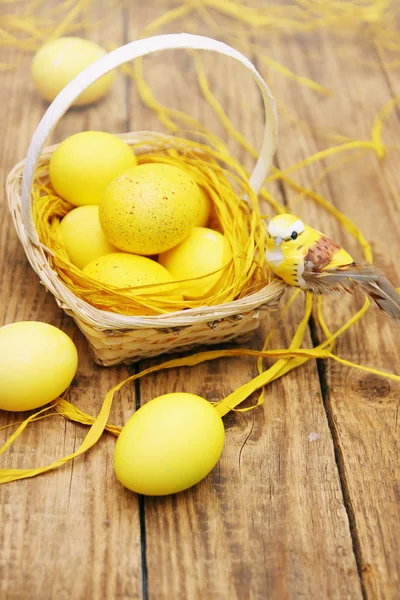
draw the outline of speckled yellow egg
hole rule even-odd
[[[37,90],[44,99],[51,102],[66,85],[88,66],[106,54],[106,51],[97,44],[91,41],[77,37],[61,37],[44,44],[35,55],[32,62],[32,77]],[[109,72],[89,87],[74,101],[74,105],[86,105],[96,101],[103,97],[111,87],[114,77],[114,72]]]
[[[78,357],[76,347],[70,338],[62,331],[47,323],[31,321],[22,321],[0,327],[0,409],[10,411],[24,411],[38,408],[57,398],[70,384],[75,374],[78,363]]]
[[[221,270],[231,259],[231,253],[229,245],[226,239],[221,233],[207,228],[195,227],[183,241],[173,248],[159,255],[158,260],[171,274],[177,280],[190,279],[200,277],[202,278],[180,284],[179,289],[187,299],[199,299],[214,291],[223,274]]]
[[[107,189],[100,205],[100,223],[109,241],[122,250],[143,255],[155,255],[174,246],[186,237],[198,218],[202,201],[202,197],[199,186],[187,172],[175,166],[158,163],[148,163],[133,168],[114,180]]]
[[[100,225],[99,218],[99,207],[96,205],[87,205],[78,207],[69,212],[62,220],[59,228],[64,245],[68,255],[72,263],[82,270],[88,263],[106,254],[118,251],[107,239]]]
[[[188,489],[202,480],[215,466],[219,459],[223,449],[225,433],[223,423],[215,408],[202,397],[188,393],[169,393],[154,399],[143,406],[128,420],[117,441],[114,456],[114,465],[116,476],[121,483],[130,490],[140,494],[157,496],[172,494]]]
[[[210,218],[212,206],[212,202],[208,194],[204,188],[200,186],[201,197],[201,201],[200,210],[197,218],[194,224],[195,227],[206,227],[208,224]]]
[[[109,133],[98,131],[85,131],[73,135],[65,139],[56,149],[50,159],[49,168],[50,180],[57,194],[75,206],[99,204],[107,187],[115,178],[136,165],[136,157],[128,145],[116,136]]]
[[[117,252],[105,255],[94,260],[84,267],[83,272],[88,276],[99,282],[118,288],[129,288],[139,286],[155,285],[154,287],[144,290],[137,291],[143,293],[162,295],[166,297],[171,297],[175,300],[183,298],[177,291],[175,282],[172,286],[158,286],[153,284],[163,284],[174,281],[172,276],[164,267],[153,260],[146,257],[130,254]]]

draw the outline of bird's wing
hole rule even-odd
[[[313,271],[313,264],[306,262],[303,277],[310,289],[317,293],[340,292],[349,292],[353,293],[357,288],[361,288],[374,302],[379,307],[392,317],[400,320],[400,294],[395,287],[379,269],[373,265],[361,265],[353,264],[340,267],[319,272]]]
[[[310,261],[305,261],[304,271],[302,275],[309,289],[317,293],[342,292],[350,292],[354,291],[354,282],[349,277],[349,273],[350,269],[353,269],[353,265],[346,265],[342,267],[338,267],[333,269],[321,270],[316,270],[314,262]],[[365,273],[366,277],[370,278],[371,274]],[[357,274],[359,273],[359,269],[357,266]]]

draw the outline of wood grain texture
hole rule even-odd
[[[400,587],[400,526],[396,515],[399,509],[398,432],[399,385],[380,377],[328,362],[321,365],[325,400],[352,528],[355,547],[365,593],[368,598],[397,598]],[[393,96],[384,73],[379,67],[369,67],[346,59],[333,51],[334,42],[328,35],[318,35],[311,39],[292,38],[284,45],[276,43],[270,47],[274,57],[297,72],[301,68],[304,76],[313,78],[331,88],[336,95],[331,98],[318,97],[283,78],[275,79],[275,90],[278,98],[290,98],[297,94],[298,102],[291,105],[296,117],[307,122],[312,128],[297,127],[295,145],[293,125],[284,118],[280,121],[279,161],[282,168],[288,167],[326,146],[326,141],[315,132],[318,128],[364,140],[370,139],[372,123],[377,113]],[[374,152],[370,150],[362,153],[353,152],[354,160],[332,171],[316,188],[357,224],[372,245],[376,261],[398,285],[400,280],[398,260],[399,242],[399,203],[394,191],[399,188],[398,160],[395,151],[389,151],[387,158],[379,162]],[[363,320],[338,340],[337,354],[359,363],[399,373],[399,326],[372,307]],[[360,250],[332,217],[287,189],[290,208],[308,222],[346,245],[358,260],[363,259]],[[350,297],[333,297],[326,300],[326,313],[330,326],[335,329],[354,313],[361,301]],[[310,188],[325,167],[343,159],[343,155],[300,171],[295,180]],[[399,140],[400,124],[396,112],[391,115],[384,133],[384,142],[393,147]],[[376,61],[377,57],[365,46],[360,44],[359,49],[365,61]]]
[[[230,413],[224,420],[227,432],[225,449],[217,468],[197,487],[172,497],[142,499],[124,490],[115,479],[111,462],[115,439],[107,434],[89,453],[55,472],[0,487],[0,598],[5,600],[102,599],[265,599],[320,598],[339,599],[392,599],[399,587],[398,462],[397,414],[399,385],[332,363],[309,363],[267,387],[265,405],[249,413]],[[379,66],[373,69],[346,60],[346,53],[337,53],[330,37],[318,34],[304,38],[265,38],[268,54],[301,74],[312,77],[335,90],[335,98],[323,98],[278,74],[266,73],[281,110],[278,162],[286,168],[328,144],[320,128],[367,140],[375,114],[391,96],[398,83]],[[29,318],[53,323],[71,335],[79,349],[80,366],[68,398],[93,415],[97,413],[105,392],[134,370],[125,367],[99,368],[89,360],[85,339],[38,282],[19,245],[3,198],[0,207],[0,324]],[[377,259],[392,277],[400,277],[396,260],[398,248],[396,191],[400,184],[396,159],[392,154],[382,163],[368,150],[320,183],[321,163],[299,172],[296,179],[321,191],[357,222],[373,244]],[[165,392],[189,391],[217,401],[257,374],[255,362],[249,359],[221,359],[212,363],[154,374],[118,394],[111,421],[123,424],[136,407]],[[85,128],[115,132],[130,130],[164,130],[154,114],[141,105],[135,84],[119,74],[110,95],[93,108],[69,110],[54,133],[54,142]],[[45,106],[34,93],[27,58],[18,71],[1,74],[0,103],[9,118],[4,122],[0,158],[1,186],[13,164],[22,158]],[[160,102],[193,115],[226,140],[225,132],[210,107],[201,99],[190,54],[183,52],[166,52],[145,59],[145,75]],[[201,54],[211,87],[234,124],[257,147],[261,138],[260,99],[254,84],[240,67],[223,58]],[[56,417],[31,425],[16,445],[0,459],[0,466],[42,465],[75,449],[87,430]],[[394,370],[399,359],[398,332],[379,312],[370,310],[365,319],[338,342],[338,354],[362,363]],[[145,4],[136,0],[90,35],[95,41],[121,43],[137,38],[145,25],[174,5],[171,1]],[[273,185],[274,193],[313,225],[345,244],[356,254],[360,252],[333,219],[288,189]],[[326,301],[328,320],[333,329],[353,313],[358,301],[348,297]],[[274,347],[286,347],[302,314],[299,300],[274,338]],[[210,35],[198,13],[174,23],[162,32],[185,30]],[[385,134],[388,144],[396,145],[400,131],[399,119],[395,113]],[[228,147],[249,169],[254,161],[231,139]],[[250,345],[258,349],[277,315],[271,315]],[[21,416],[0,412],[0,426],[17,421]],[[101,0],[95,5],[98,16],[106,14],[109,0]],[[10,434],[13,428],[0,431],[0,443]],[[142,361],[138,369],[163,360]],[[313,328],[314,342],[321,333]],[[2,48],[0,60],[8,59]]]
[[[360,590],[345,511],[333,455],[333,448],[314,372],[311,364],[294,378],[271,385],[268,389],[265,407],[254,412],[225,417],[227,436],[224,453],[217,469],[197,487],[173,498],[161,499],[147,499],[145,503],[149,598],[201,598],[205,597],[228,598],[288,598],[303,594],[307,597],[361,598]],[[170,373],[152,381],[141,396],[144,402],[164,390],[184,389],[200,394],[209,399],[219,399],[255,374],[250,366],[231,361],[219,361],[215,364],[187,373]]]
[[[144,499],[149,599],[183,598],[292,598],[303,595],[312,598],[361,598],[361,590],[333,450],[333,445],[323,406],[315,364],[310,364],[294,374],[268,387],[265,406],[250,413],[228,415],[225,419],[227,434],[225,450],[217,469],[196,488],[170,498]],[[142,404],[163,393],[181,391],[196,393],[212,401],[219,400],[257,374],[255,361],[243,359],[214,361],[197,367],[158,373],[141,385],[140,394]],[[146,60],[146,78],[158,99],[165,104],[188,112],[221,136],[227,137],[218,120],[199,94],[190,54],[175,52],[157,56]],[[217,98],[234,124],[256,148],[260,142],[262,118],[260,114],[260,99],[255,84],[235,65],[229,64],[229,77],[224,77],[228,60],[202,52],[202,61]],[[286,347],[301,313],[301,302],[275,341],[277,347]],[[136,97],[132,96],[132,115],[152,129],[160,128],[154,115],[140,108]],[[276,316],[272,315],[251,345],[259,348]],[[230,150],[249,165],[253,162],[233,143]],[[150,7],[141,15],[149,21],[156,15],[155,9]],[[145,361],[145,366],[161,361]]]
[[[112,458],[115,437],[106,434],[93,451],[58,470],[33,479],[2,486],[0,492],[0,597],[5,600],[37,600],[106,598],[136,598],[141,595],[141,549],[138,498],[124,491],[114,477]],[[131,372],[125,367],[106,370],[95,366],[90,358],[86,342],[71,320],[59,309],[51,295],[47,293],[28,264],[13,228],[3,193],[0,207],[1,249],[0,253],[1,285],[0,324],[21,320],[40,320],[56,325],[70,335],[78,347],[80,368],[66,399],[93,415],[97,414],[106,391]],[[26,57],[19,71],[3,73],[0,89],[2,111],[7,115],[7,125],[3,130],[0,152],[1,186],[3,190],[7,173],[15,163],[24,157],[32,134],[46,107],[34,91],[30,76],[30,58]],[[53,417],[31,425],[16,444],[1,459],[1,467],[26,467],[46,464],[77,449],[88,429],[68,422],[59,417]],[[88,110],[73,109],[63,119],[52,137],[56,141],[83,129],[126,130],[125,79],[119,75],[110,95],[102,102]],[[131,387],[119,393],[112,416],[114,422],[123,423],[133,411],[135,404],[135,390]],[[101,34],[93,35],[93,39],[112,39],[123,43],[122,18],[109,22]],[[19,421],[28,415],[15,415],[0,411],[0,426]],[[107,9],[107,2],[100,1],[97,7],[99,16]],[[0,431],[0,444],[15,428]]]

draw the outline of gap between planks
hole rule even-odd
[[[362,492],[351,478],[352,474],[348,472],[346,477],[346,466],[349,462],[348,446],[343,445],[343,439],[346,439],[346,434],[340,431],[341,420],[337,421],[338,412],[337,401],[327,388],[327,383],[337,383],[337,378],[333,377],[329,367],[325,362],[321,361],[319,373],[321,390],[329,428],[331,433],[335,455],[335,460],[340,482],[342,487],[343,501],[348,517],[353,545],[353,550],[361,583],[364,598],[381,597],[379,593],[388,593],[386,585],[390,586],[391,578],[379,570],[380,565],[380,557],[375,554],[376,562],[373,566],[375,570],[375,576],[370,576],[371,566],[371,549],[366,538],[365,523],[372,517],[371,511],[360,509],[357,505],[358,497],[354,495],[356,491]],[[328,196],[331,200],[333,205],[340,206],[339,199],[335,193],[335,188],[332,184],[332,180],[328,177],[326,181]],[[394,96],[393,88],[394,82],[390,80],[388,73],[384,72],[383,79],[389,83],[387,92],[390,97]],[[316,322],[311,320],[311,336],[319,343],[316,327]],[[379,170],[382,175],[389,169],[390,174],[390,165],[379,164]],[[311,129],[310,134],[318,150],[318,144]],[[307,175],[305,187],[313,186]],[[389,199],[393,206],[395,199],[392,192]],[[294,196],[286,192],[289,198]],[[374,240],[374,236],[370,233],[370,237]],[[398,108],[395,114],[399,116]],[[339,403],[341,397],[339,392]],[[325,165],[325,160],[321,168]],[[314,334],[312,329],[314,324]]]
[[[145,504],[145,499],[143,495],[138,495],[139,524],[140,532],[140,554],[141,576],[141,592],[142,600],[148,600],[148,579],[147,556],[146,529]],[[131,119],[130,112],[132,81],[130,77],[124,77],[125,93],[126,125],[126,132],[131,132]],[[125,4],[122,11],[123,19],[123,41],[125,45],[130,42],[129,36],[128,17],[128,12]],[[141,392],[140,387],[141,381],[138,379],[134,381],[135,407],[135,413],[141,406]],[[140,361],[131,367],[133,374],[137,374],[140,370]]]
[[[367,600],[367,593],[362,575],[362,564],[361,541],[357,530],[354,509],[352,505],[350,492],[345,473],[343,459],[340,448],[338,436],[334,423],[333,413],[329,398],[329,391],[327,383],[326,367],[323,359],[316,359],[316,367],[320,389],[320,393],[326,416],[327,424],[329,430],[334,451],[334,456],[343,499],[343,503],[347,516],[353,551],[360,583],[361,592],[364,600]],[[319,345],[322,341],[319,337],[316,323],[314,315],[312,314],[308,324],[308,328],[313,346]],[[290,208],[283,180],[279,179],[276,183],[282,198],[284,206]],[[260,67],[259,62],[257,58],[257,54],[253,53],[251,59],[258,71]],[[276,167],[280,169],[279,156],[279,150],[278,148],[274,160]],[[265,110],[260,97],[259,102],[261,111]],[[391,86],[390,91],[393,93]]]

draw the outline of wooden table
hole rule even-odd
[[[226,447],[217,468],[202,482],[187,492],[164,498],[140,498],[122,488],[114,477],[112,461],[115,438],[107,433],[88,454],[46,475],[0,487],[0,596],[1,600],[178,599],[350,599],[394,599],[400,597],[399,441],[398,432],[399,385],[392,381],[329,361],[308,363],[267,387],[264,406],[248,413],[230,413],[226,418]],[[300,75],[314,79],[334,92],[323,95],[265,66],[255,45],[247,51],[271,85],[278,102],[280,129],[276,164],[286,169],[319,150],[341,142],[337,134],[368,141],[376,114],[400,89],[397,73],[383,66],[370,46],[350,37],[336,40],[319,30],[308,35],[259,35],[257,41],[264,46],[264,53]],[[322,194],[359,226],[373,247],[376,260],[399,284],[399,209],[400,171],[395,148],[380,161],[373,150],[349,152],[300,170],[292,177],[301,184]],[[100,368],[91,363],[86,342],[69,317],[65,316],[31,270],[14,231],[3,194],[0,209],[1,285],[0,324],[26,319],[46,321],[64,329],[76,343],[81,362],[67,399],[95,416],[106,391],[135,370],[163,360],[146,360],[133,367]],[[221,359],[195,367],[157,373],[122,391],[115,402],[111,422],[123,424],[137,406],[162,393],[180,390],[199,394],[210,400],[219,400],[257,374],[254,359]],[[24,156],[31,136],[46,106],[36,95],[29,73],[30,55],[14,70],[1,72],[0,99],[2,118],[0,169],[2,190],[10,168]],[[155,114],[142,106],[134,82],[119,73],[111,93],[97,106],[69,111],[56,130],[54,142],[80,130],[99,129],[114,132],[162,128]],[[227,139],[215,113],[201,98],[190,54],[169,52],[145,60],[145,76],[159,101],[197,117],[212,130]],[[212,90],[235,125],[254,146],[261,142],[260,97],[242,68],[217,57],[202,57]],[[399,373],[400,328],[373,308],[364,319],[339,339],[336,352],[349,360]],[[76,449],[87,429],[57,417],[32,424],[8,453],[1,457],[1,466],[24,467],[45,464]],[[136,38],[145,25],[174,5],[170,0],[160,3],[128,2],[124,14],[117,12],[89,34],[96,42],[122,44]],[[360,259],[361,251],[330,214],[286,185],[269,188],[295,212],[342,243]],[[334,330],[355,312],[361,301],[349,296],[326,301],[328,323]],[[279,327],[273,346],[286,347],[303,312],[300,299]],[[395,146],[400,138],[400,113],[395,109],[387,119],[383,137],[387,146]],[[161,32],[190,28],[204,34],[210,33],[199,16],[188,22],[177,21]],[[272,314],[252,340],[251,347],[259,348],[275,318]],[[248,167],[252,161],[237,143],[230,141],[231,151]],[[310,324],[307,345],[322,339],[314,318]],[[1,47],[0,61],[14,62],[18,55],[14,49]],[[19,421],[20,415],[0,413],[0,426]],[[108,1],[98,0],[95,10],[98,17],[106,15]],[[0,430],[0,443],[14,430]]]

